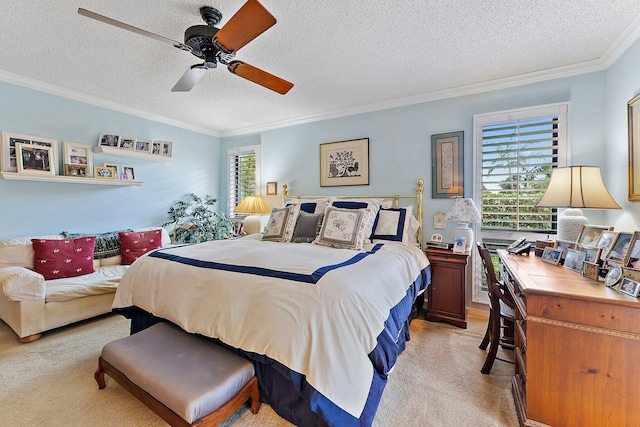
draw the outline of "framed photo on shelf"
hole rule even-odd
[[[132,166],[123,166],[122,169],[122,174],[120,177],[121,180],[125,180],[132,181],[136,180],[135,168]]]
[[[88,177],[88,166],[79,164],[64,164],[64,176],[83,177]]]
[[[64,174],[67,175],[67,169],[66,165],[82,165],[86,166],[85,171],[85,177],[90,176],[86,173],[93,171],[92,152],[92,148],[90,145],[64,141],[63,144],[63,163],[65,166]],[[75,177],[77,174],[74,174]]]
[[[17,162],[17,172],[38,175],[55,175],[55,171],[52,164],[53,150],[51,147],[29,144],[15,143]]]
[[[103,166],[114,169],[114,179],[118,180],[120,176],[119,174],[120,168],[117,164],[111,163],[104,163]]]
[[[586,257],[586,253],[578,251],[573,249],[569,249],[566,255],[563,267],[572,270],[581,274],[583,273],[583,264]]]
[[[152,147],[151,154],[156,155],[162,155],[162,142],[158,141],[154,141],[153,143],[152,141]]]
[[[584,247],[580,246],[579,249],[580,252],[584,252],[586,255],[585,262],[592,263],[597,263],[597,262],[600,257],[601,249],[596,247]]]
[[[601,234],[605,231],[609,231],[613,230],[613,226],[604,226],[587,224],[583,226],[577,241],[578,245],[587,247],[595,247],[600,239]]]
[[[584,277],[598,281],[599,277],[598,264],[594,263],[586,262],[586,260],[583,264],[583,269],[582,273]]]
[[[18,162],[16,144],[20,143],[28,145],[35,145],[44,146],[52,148],[52,156],[50,160],[54,174],[58,173],[58,141],[54,139],[6,132],[2,132],[2,150],[0,154],[0,159],[2,162],[0,166],[0,170],[4,172],[17,172]]]
[[[568,250],[576,248],[577,244],[576,242],[573,242],[561,240],[557,240],[555,244],[555,248],[560,250],[561,252],[561,259],[565,259],[567,254]]]
[[[166,157],[172,157],[172,142],[164,141],[158,141],[162,144],[161,151],[161,155],[165,156]]]
[[[152,141],[150,140],[145,140],[137,139],[135,145],[135,151],[138,152],[147,153],[151,153],[152,147]]]
[[[119,146],[120,140],[120,136],[118,135],[110,134],[106,133],[102,133],[99,138],[99,146],[106,147],[118,148]]]
[[[628,278],[622,278],[622,282],[620,288],[620,292],[634,297],[637,297],[640,290],[640,282],[634,281]]]
[[[114,168],[110,167],[102,166],[94,166],[94,178],[99,179],[110,180],[114,180],[115,178],[115,172]]]
[[[432,147],[431,155],[432,157],[432,198],[447,198],[464,197],[464,131],[431,135]]]
[[[623,232],[618,232],[609,252],[605,258],[606,261],[618,263],[623,264],[627,258],[627,253],[629,250],[633,233]]]
[[[369,139],[365,138],[352,140],[320,144],[320,187],[337,186],[362,185],[369,185]]]
[[[608,272],[605,277],[605,285],[608,287],[612,287],[614,286],[621,280],[622,276],[622,268],[617,266],[612,268],[608,271]]]
[[[545,247],[544,250],[542,257],[542,261],[556,265],[559,263],[562,252],[562,251],[563,250],[550,247]]]
[[[266,185],[266,195],[277,195],[277,182],[267,182]]]
[[[118,148],[123,149],[123,150],[134,151],[137,139],[138,138],[132,137],[121,137],[119,143]]]
[[[600,255],[600,259],[604,260],[610,251],[617,236],[618,232],[612,231],[603,231],[601,234],[597,244],[596,245],[597,248],[601,249]]]

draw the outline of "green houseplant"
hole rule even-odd
[[[170,207],[168,212],[169,220],[162,225],[162,228],[173,224],[173,243],[198,243],[213,240],[218,240],[226,238],[230,235],[230,223],[225,215],[210,210],[218,200],[207,194],[202,198],[192,192],[184,195],[182,199],[174,202]]]

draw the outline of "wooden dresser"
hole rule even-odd
[[[539,257],[513,255],[499,249],[498,254],[502,262],[503,278],[514,298],[517,306],[515,364],[515,373],[512,383],[513,393],[520,424],[527,426],[549,425],[559,427],[572,426],[640,426],[640,301],[620,293],[570,270],[544,262]]]

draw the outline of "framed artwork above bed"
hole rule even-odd
[[[320,187],[335,186],[362,185],[369,185],[369,138],[367,138],[320,144]]]
[[[432,135],[432,198],[455,198],[464,196],[463,145],[464,131]]]

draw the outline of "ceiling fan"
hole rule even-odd
[[[220,29],[215,27],[222,18],[222,14],[215,8],[206,6],[200,8],[200,14],[207,25],[196,25],[188,28],[185,32],[184,43],[170,39],[82,8],[78,9],[78,14],[170,44],[179,49],[190,52],[195,56],[204,60],[202,64],[196,64],[190,67],[179,80],[172,89],[173,92],[189,92],[209,69],[216,68],[218,63],[226,65],[229,71],[234,74],[281,94],[285,94],[293,87],[292,83],[278,77],[242,61],[234,60],[236,52],[276,23],[276,19],[256,0],[248,0],[228,22]]]

